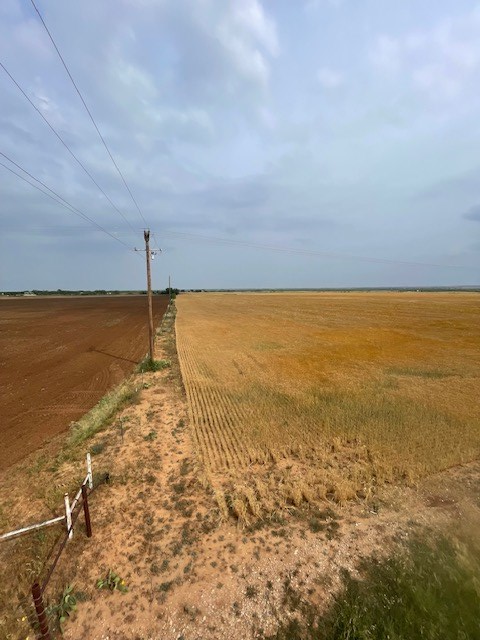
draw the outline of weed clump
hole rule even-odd
[[[248,599],[254,599],[256,598],[258,594],[258,590],[255,586],[249,585],[246,589],[245,594]]]
[[[50,604],[47,608],[47,617],[52,621],[54,625],[57,624],[63,635],[63,626],[67,619],[77,610],[77,598],[74,593],[72,585],[67,585],[64,589],[60,597],[58,602]]]
[[[113,591],[117,590],[125,594],[128,590],[124,580],[117,574],[110,569],[105,577],[97,580],[96,585],[98,589],[107,589],[113,592]]]
[[[156,360],[148,358],[139,363],[138,371],[141,373],[151,372],[155,372],[163,370],[171,366],[171,362],[168,360]]]
[[[157,435],[157,431],[153,430],[151,430],[148,434],[144,436],[144,440],[147,441],[152,441],[156,439],[158,434]]]

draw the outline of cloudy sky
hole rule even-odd
[[[184,288],[374,286],[480,284],[480,3],[463,0],[191,0],[35,0],[38,7],[163,252],[153,262],[154,287],[165,287],[170,272],[174,285]],[[29,0],[0,0],[0,61],[58,133],[119,210],[114,209],[0,67],[0,151],[113,234],[114,238],[65,209],[0,165],[0,290],[42,288],[143,288],[145,267],[133,248],[142,246],[143,221],[123,185]],[[31,180],[2,155],[0,162]]]

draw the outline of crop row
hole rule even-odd
[[[211,471],[218,471],[242,467],[248,464],[250,460],[248,449],[244,440],[242,424],[245,418],[238,403],[234,402],[225,389],[209,377],[198,358],[196,351],[184,335],[177,335],[177,347],[182,371],[182,375],[187,396],[191,422],[197,447],[207,468]]]

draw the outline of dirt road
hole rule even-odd
[[[13,298],[0,300],[0,436],[2,445],[0,449],[0,470],[4,469],[38,448],[49,438],[67,429],[71,421],[76,420],[87,411],[111,388],[121,382],[144,356],[148,348],[147,323],[147,299],[143,296],[108,296],[102,297],[50,298]],[[154,314],[155,326],[159,323],[168,303],[168,297],[154,296]]]

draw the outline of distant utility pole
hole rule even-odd
[[[145,247],[146,257],[147,279],[148,312],[149,316],[149,357],[152,362],[154,359],[154,334],[153,315],[152,300],[151,277],[151,269],[150,265],[151,255],[149,244],[150,236],[150,229],[144,230]]]
[[[171,289],[171,279],[169,274],[169,285],[168,283],[169,291],[169,305],[171,305],[172,294]]]

